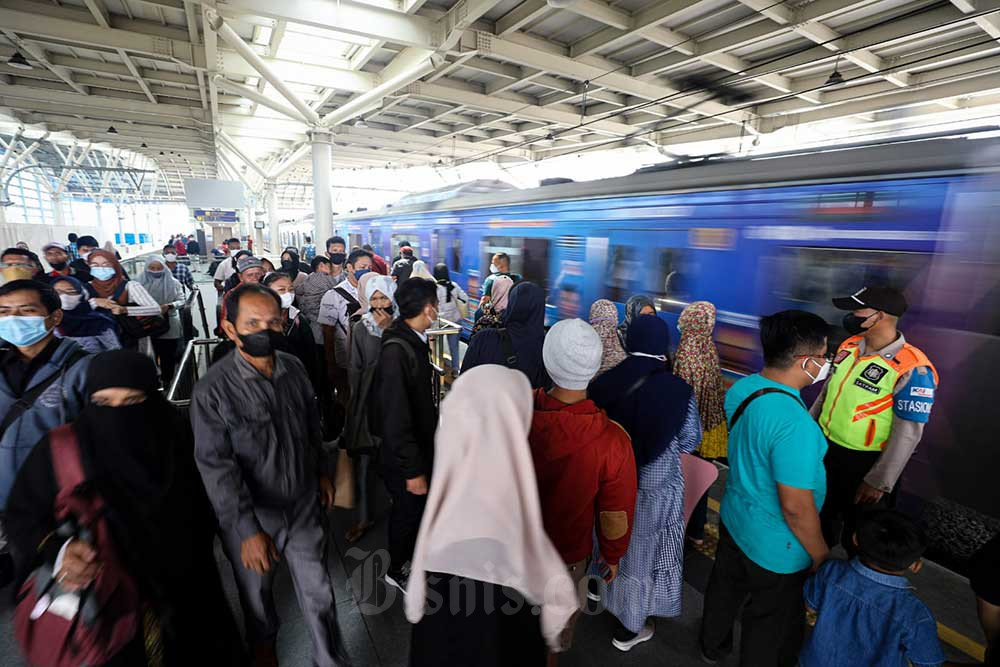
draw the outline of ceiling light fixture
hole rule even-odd
[[[34,67],[31,65],[20,51],[15,51],[14,55],[9,58],[7,62],[8,65],[13,68],[23,70],[30,70]]]
[[[829,86],[842,84],[844,81],[844,77],[839,71],[839,55],[836,61],[834,70],[826,81],[825,85]]]
[[[119,134],[119,132],[117,131],[113,125],[110,125],[106,132],[108,134]]]
[[[144,141],[141,145],[141,148],[148,148],[148,146]]]

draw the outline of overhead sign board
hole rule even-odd
[[[200,222],[228,222],[233,223],[238,222],[238,215],[236,211],[230,210],[219,210],[193,209],[193,217]]]

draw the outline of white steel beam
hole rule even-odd
[[[218,13],[210,9],[206,9],[205,13],[209,26],[231,47],[235,50],[294,107],[308,120],[310,124],[316,125],[320,123],[319,115],[311,108],[294,92],[285,83],[243,39],[240,35],[228,25]]]
[[[5,29],[0,30],[15,46],[39,62],[44,68],[48,70],[76,92],[82,95],[89,95],[89,90],[75,81],[71,72],[64,68],[53,65],[48,59],[48,56],[43,48],[37,45],[29,43],[23,40],[13,31]],[[2,24],[2,19],[0,19],[0,24]]]
[[[432,59],[433,52],[426,49],[406,48],[385,67],[380,75],[381,80],[375,87],[336,109],[322,119],[323,125],[330,127],[343,122],[370,109],[373,104],[377,104],[381,99],[417,80],[433,70],[435,65]]]
[[[319,65],[314,65],[270,58],[262,59],[274,73],[287,83],[297,83],[348,92],[363,93],[373,88],[377,81],[374,74],[367,72],[359,72]],[[230,51],[222,51],[220,59],[222,73],[237,77],[259,76],[259,72],[238,54]]]
[[[545,15],[552,9],[545,0],[526,0],[497,20],[495,28],[496,34],[500,36],[505,36],[514,32]]]
[[[574,58],[593,53],[616,46],[639,35],[646,29],[655,27],[677,12],[700,4],[707,0],[665,0],[637,12],[629,17],[629,26],[624,28],[608,27],[578,41],[571,46],[570,55]],[[684,41],[680,38],[677,42]]]
[[[262,94],[255,89],[228,80],[223,76],[219,74],[212,78],[216,84],[233,93],[246,98],[280,113],[292,119],[308,125],[310,121],[305,116],[296,109],[283,104],[272,99]]]
[[[121,48],[131,53],[144,55],[157,59],[169,60],[191,67],[201,68],[205,66],[204,55],[200,49],[194,49],[189,41],[117,28],[107,28],[96,25],[88,25],[75,20],[51,17],[45,14],[0,7],[0,26],[14,33],[86,45],[100,49]]]
[[[246,155],[224,131],[220,129],[216,134],[222,145],[229,150],[241,160],[259,174],[263,179],[267,179],[267,173],[253,160]]]
[[[340,32],[417,48],[437,48],[443,38],[434,22],[427,18],[352,0],[285,0],[281,2],[270,0],[230,0],[224,4],[219,4],[218,10],[226,16],[241,18],[249,15],[285,20],[322,29],[334,29]]]

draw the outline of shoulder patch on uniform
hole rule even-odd
[[[870,363],[863,371],[861,374],[864,379],[876,384],[885,376],[888,371],[886,368],[875,363]]]
[[[844,349],[844,350],[839,351],[834,360],[833,364],[838,364],[848,357],[852,353],[848,350]]]
[[[917,397],[934,398],[934,389],[929,387],[921,387],[915,386],[911,388],[910,395]]]

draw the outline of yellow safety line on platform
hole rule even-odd
[[[939,622],[937,624],[939,638],[947,644],[969,656],[977,660],[981,661],[985,660],[985,647],[974,640]],[[708,498],[708,507],[718,515],[720,508],[720,502],[712,498]]]

